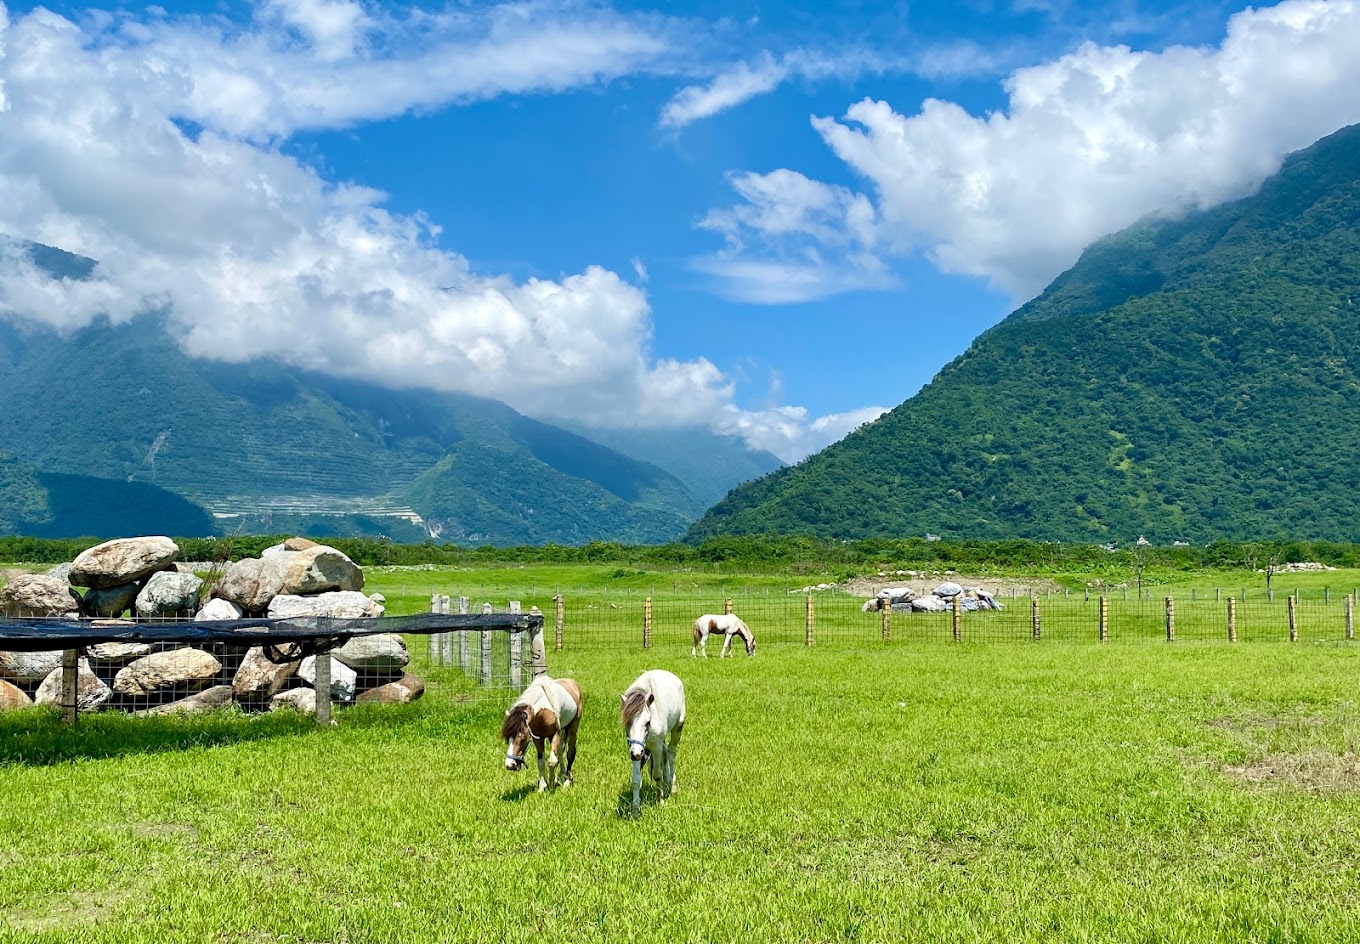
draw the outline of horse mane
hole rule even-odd
[[[647,705],[648,692],[640,688],[630,688],[625,692],[622,705],[621,718],[625,728],[629,727],[633,721]]]
[[[529,704],[520,703],[511,707],[503,722],[500,735],[502,739],[509,739],[514,738],[528,731],[530,716]]]

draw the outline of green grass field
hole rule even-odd
[[[466,698],[467,686],[451,670],[420,667],[433,684],[415,705],[341,710],[338,727],[321,732],[299,717],[223,715],[200,719],[85,718],[73,733],[37,711],[0,715],[0,941],[82,942],[741,941],[1336,941],[1360,939],[1360,825],[1356,648],[1343,644],[1104,647],[1075,643],[916,646],[904,642],[833,646],[768,645],[756,659],[690,661],[687,647],[550,652],[551,671],[581,679],[586,699],[575,788],[547,796],[530,793],[533,773],[506,774],[495,732],[506,698]],[[687,682],[690,716],[678,764],[679,793],[663,807],[648,792],[638,821],[621,814],[630,775],[617,719],[617,693],[644,667],[670,667]]]

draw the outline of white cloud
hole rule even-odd
[[[102,316],[120,323],[149,310],[163,311],[188,353],[231,362],[269,356],[301,367],[393,386],[456,390],[499,398],[533,415],[568,418],[596,425],[677,425],[742,423],[733,381],[708,360],[659,359],[651,353],[651,313],[644,291],[599,266],[553,280],[517,281],[473,271],[464,257],[437,245],[438,226],[422,216],[391,213],[377,190],[332,182],[255,134],[299,126],[297,104],[258,79],[261,49],[293,69],[304,61],[287,40],[266,32],[247,42],[195,21],[121,21],[113,40],[40,9],[10,21],[0,5],[0,230],[97,259],[94,279],[55,280],[12,253],[0,257],[0,312],[69,332]],[[489,33],[465,58],[488,64],[499,91],[597,81],[598,48],[610,48],[610,39],[593,34],[587,49],[573,44],[601,14],[590,12],[562,35],[545,71],[520,60],[527,50]],[[256,24],[288,22],[306,44],[305,56],[345,56],[371,42],[375,27],[350,4],[294,1],[261,9]],[[790,456],[821,435],[804,413],[773,429],[751,418],[752,435]],[[308,113],[333,125],[413,104],[403,89],[364,105],[324,106]],[[392,74],[415,75],[426,53],[385,63]],[[532,6],[478,15],[500,22],[538,15]],[[307,68],[313,84],[344,75],[318,59]],[[172,119],[188,116],[204,121],[202,133],[187,136]],[[207,68],[219,70],[207,86],[201,80]]]
[[[660,119],[661,126],[679,128],[701,119],[710,117],[775,89],[789,76],[790,66],[786,61],[776,61],[769,52],[763,52],[753,65],[741,61],[717,76],[706,86],[691,86],[680,89],[664,107]]]
[[[873,186],[877,244],[870,246],[850,223],[838,239],[862,244],[880,257],[923,252],[944,272],[979,275],[1023,301],[1074,262],[1085,245],[1150,213],[1210,206],[1248,193],[1278,168],[1283,156],[1346,124],[1360,121],[1360,4],[1353,0],[1287,0],[1275,7],[1243,11],[1229,19],[1226,38],[1217,48],[1173,47],[1161,52],[1135,52],[1124,46],[1085,45],[1055,61],[1016,71],[1006,80],[1007,109],[976,117],[954,103],[928,99],[916,115],[905,117],[886,102],[866,100],[851,107],[842,121],[816,117],[813,124],[836,154]],[[782,212],[759,193],[747,205],[722,212],[739,220],[745,263],[759,264],[789,256],[788,236],[778,227]],[[805,200],[800,188],[774,195],[796,216]],[[824,233],[808,231],[803,249],[820,252],[828,242]]]
[[[741,436],[754,447],[766,449],[787,462],[795,462],[841,439],[861,426],[872,421],[887,412],[887,408],[875,406],[811,419],[803,407],[780,407],[757,411],[730,411],[727,421],[718,424],[719,431]]]

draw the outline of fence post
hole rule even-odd
[[[881,639],[886,642],[891,640],[891,618],[892,614],[891,605],[885,601],[881,613]]]
[[[1354,607],[1355,599],[1354,595],[1348,594],[1345,599],[1345,638],[1348,640],[1354,640]]]
[[[961,603],[962,593],[954,596],[952,603],[952,637],[954,642],[961,642],[962,638],[962,607]]]
[[[1227,603],[1227,625],[1228,641],[1234,644],[1237,640],[1236,597],[1229,596]]]
[[[509,677],[511,689],[518,689],[522,687],[523,646],[522,641],[522,632],[518,630],[511,630],[509,637]]]
[[[1330,587],[1324,587],[1324,604],[1329,606],[1330,602]]]
[[[317,653],[314,659],[314,687],[316,698],[316,710],[315,714],[316,722],[319,726],[328,726],[331,722],[332,695],[331,686],[331,671],[332,665],[329,651]]]
[[[1041,614],[1039,597],[1036,595],[1031,597],[1031,612],[1032,634],[1032,640],[1036,642],[1040,641],[1041,637]]]
[[[492,640],[491,631],[487,629],[483,629],[480,634],[480,650],[481,662],[480,666],[481,684],[487,687],[491,687],[493,680]],[[489,615],[493,612],[491,604],[485,603],[482,608],[483,615]]]
[[[1289,632],[1289,642],[1298,642],[1298,631],[1296,611],[1297,597],[1291,594],[1287,599],[1288,620]]]
[[[78,716],[78,690],[80,649],[66,649],[63,654],[61,700],[64,722],[69,725],[76,725]]]
[[[653,605],[651,597],[647,597],[644,601],[643,610],[643,645],[644,649],[650,649],[652,641],[653,615]]]
[[[440,633],[431,633],[428,637],[428,651],[429,659],[432,664],[439,664],[441,652],[440,643]],[[440,613],[440,598],[438,594],[432,594],[430,601],[430,613],[436,615]]]
[[[1168,595],[1165,599],[1166,627],[1166,637],[1168,642],[1175,642],[1175,616],[1174,599]]]
[[[564,597],[560,592],[554,596],[555,610],[555,624],[554,645],[555,651],[562,651],[563,647],[564,615]]]
[[[805,647],[811,647],[814,645],[815,608],[813,595],[808,594],[806,598],[805,637]]]
[[[724,602],[724,614],[729,615],[733,613],[733,604],[730,597],[725,597]]]
[[[453,636],[451,632],[446,631],[441,633],[442,647],[442,662],[445,664],[451,664],[453,660]],[[449,615],[451,611],[451,598],[447,595],[442,595],[440,603],[441,608],[440,612],[445,615]]]
[[[466,671],[471,664],[470,644],[467,630],[457,630],[459,662],[460,668]],[[457,600],[458,615],[469,615],[470,607],[470,602],[467,597],[461,596]]]
[[[1109,602],[1107,596],[1101,595],[1099,599],[1099,641],[1102,643],[1108,643]]]

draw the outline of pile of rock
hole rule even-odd
[[[363,571],[338,549],[296,537],[263,551],[261,557],[237,561],[214,583],[204,601],[204,581],[177,560],[180,548],[166,536],[109,540],[45,574],[15,576],[0,592],[0,616],[121,619],[128,613],[140,619],[191,618],[197,621],[227,620],[253,616],[379,617],[385,612],[382,594],[363,595]],[[288,707],[315,712],[315,657],[275,663],[258,647],[238,644],[228,639],[194,647],[177,644],[107,643],[91,646],[79,664],[78,700],[80,711],[119,707],[154,714],[202,710],[236,704],[248,709]],[[404,671],[410,659],[403,638],[393,633],[354,638],[331,654],[331,698],[343,702],[408,702],[423,695],[424,682]],[[0,652],[0,709],[61,702],[62,652]]]
[[[945,582],[936,587],[928,594],[919,596],[911,587],[889,587],[881,590],[863,605],[862,611],[867,613],[886,609],[905,612],[941,612],[952,608],[954,600],[958,599],[962,609],[967,611],[990,610],[1001,610],[1005,607],[988,591],[980,587],[965,588],[954,582]]]

